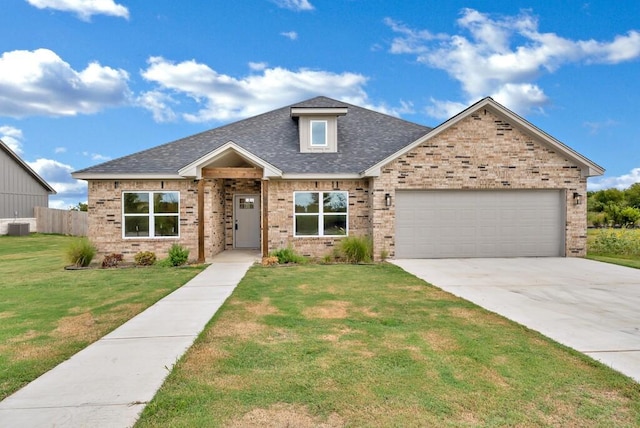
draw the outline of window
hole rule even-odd
[[[295,216],[294,232],[295,236],[343,236],[347,235],[348,229],[348,193],[340,191],[335,192],[294,192]]]
[[[312,120],[310,121],[311,139],[311,146],[327,146],[327,128],[328,124],[327,121]]]
[[[144,237],[154,238],[161,237],[175,237],[179,236],[179,192],[123,192],[123,221],[124,227],[123,236],[127,238]]]
[[[253,197],[241,197],[243,198],[239,198],[239,209],[254,209],[255,203],[255,198]]]

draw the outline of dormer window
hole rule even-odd
[[[328,144],[327,136],[328,122],[325,120],[310,120],[310,145],[318,147],[326,147]]]
[[[305,153],[334,153],[338,152],[338,121],[340,116],[346,115],[348,109],[346,106],[332,107],[300,106],[291,108],[291,117],[298,121],[298,128],[300,144],[300,152]]]

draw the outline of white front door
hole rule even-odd
[[[260,195],[234,195],[234,248],[260,248]]]

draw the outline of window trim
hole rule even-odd
[[[313,238],[322,237],[341,238],[349,236],[349,191],[331,190],[306,190],[304,191],[294,191],[293,202],[293,236],[296,238]],[[318,213],[296,213],[296,195],[300,193],[313,193],[318,194]],[[341,193],[345,195],[346,201],[346,213],[324,212],[323,195],[326,193]],[[296,220],[298,216],[318,216],[318,235],[297,235]],[[341,235],[330,235],[324,234],[324,217],[332,215],[344,216],[346,225],[345,234]]]
[[[174,190],[123,190],[121,194],[121,207],[122,221],[121,225],[122,231],[122,238],[127,240],[132,239],[152,239],[156,240],[169,239],[179,239],[181,230],[180,224],[181,216],[180,212],[181,202],[180,191]],[[139,213],[125,214],[125,194],[130,194],[133,193],[146,193],[149,197],[149,213]],[[177,209],[177,213],[154,213],[154,195],[159,193],[172,193],[177,195],[177,201],[178,205]],[[149,236],[126,236],[126,224],[125,226],[126,217],[144,217],[149,219]],[[155,236],[155,218],[158,216],[172,216],[177,217],[177,234],[169,236]]]
[[[321,120],[311,119],[309,122],[309,147],[328,147],[329,136],[328,135],[329,129],[328,120]],[[324,142],[321,144],[314,144],[313,133],[313,128],[314,123],[322,123],[324,126]]]

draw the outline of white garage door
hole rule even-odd
[[[564,256],[564,203],[563,192],[556,190],[537,190],[461,191],[396,191],[396,258],[446,258],[491,257],[559,256]]]

